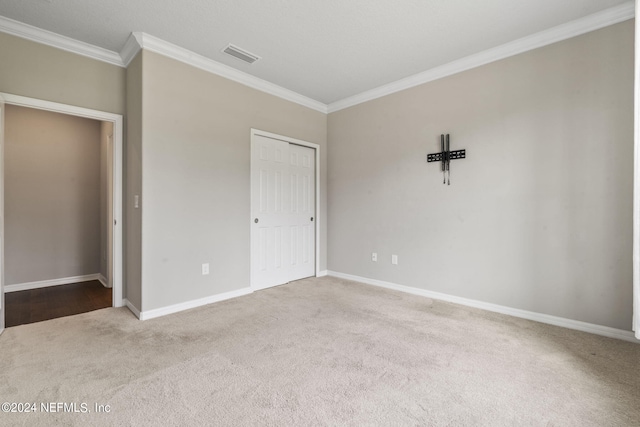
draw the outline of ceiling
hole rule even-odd
[[[132,32],[143,32],[325,104],[329,104],[450,62],[627,2],[621,0],[299,0],[0,0],[0,15],[24,23],[119,53]],[[262,60],[250,65],[220,52],[230,43],[261,56]]]

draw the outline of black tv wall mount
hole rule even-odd
[[[450,161],[453,160],[466,158],[466,152],[464,149],[460,150],[450,151],[450,135],[446,133],[446,140],[444,134],[441,134],[441,152],[429,154],[427,156],[427,162],[441,162],[441,169],[443,173],[443,185],[446,181],[450,186]]]

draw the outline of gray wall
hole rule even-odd
[[[135,194],[141,196],[142,180],[142,75],[142,53],[139,53],[132,61],[127,69],[126,77],[127,85],[126,97],[127,115],[125,119],[126,135],[125,162],[124,169],[125,197],[124,204],[125,215],[124,234],[124,266],[125,288],[123,292],[124,297],[140,311],[142,307],[142,278],[141,273],[142,219],[141,215],[142,207],[136,209],[133,202]]]
[[[7,105],[5,113],[5,285],[99,273],[100,267],[100,133],[101,123],[97,121],[33,109]]]
[[[253,89],[148,51],[143,51],[142,128],[143,188],[142,209],[142,252],[143,310],[149,310],[242,288],[249,286],[250,237],[250,131],[252,127],[319,144],[321,148],[321,225],[326,231],[326,145],[327,115]],[[323,248],[320,269],[326,268],[326,232],[319,237]],[[201,275],[201,263],[210,262],[211,272],[208,276]]]
[[[633,21],[629,21],[336,112],[329,115],[329,269],[336,271],[621,329],[630,330],[632,309],[633,46],[634,34]],[[426,154],[439,151],[439,133],[451,133],[453,149],[467,149],[467,159],[451,161],[451,186],[443,185],[438,164],[426,164]],[[399,255],[399,265],[390,265],[391,254]],[[378,252],[379,262],[370,262],[373,251]]]
[[[12,36],[4,33],[0,33],[0,92],[24,96],[120,114],[125,113],[125,69],[109,64]]]

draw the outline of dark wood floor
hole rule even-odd
[[[67,285],[62,285],[23,291],[5,293],[5,326],[9,327],[78,314],[112,306],[112,289],[106,288],[98,281],[91,281]]]

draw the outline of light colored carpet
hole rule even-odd
[[[200,425],[234,426],[253,425],[284,426],[330,425],[543,426],[640,426],[640,345],[625,342],[332,278],[303,280],[251,295],[144,322],[137,321],[127,309],[110,308],[66,318],[7,329],[0,338],[0,401],[37,403],[38,413],[0,413],[0,425],[74,425],[89,426],[152,425],[175,426]],[[111,413],[41,413],[41,402],[86,403],[93,412],[95,403],[111,405]]]

